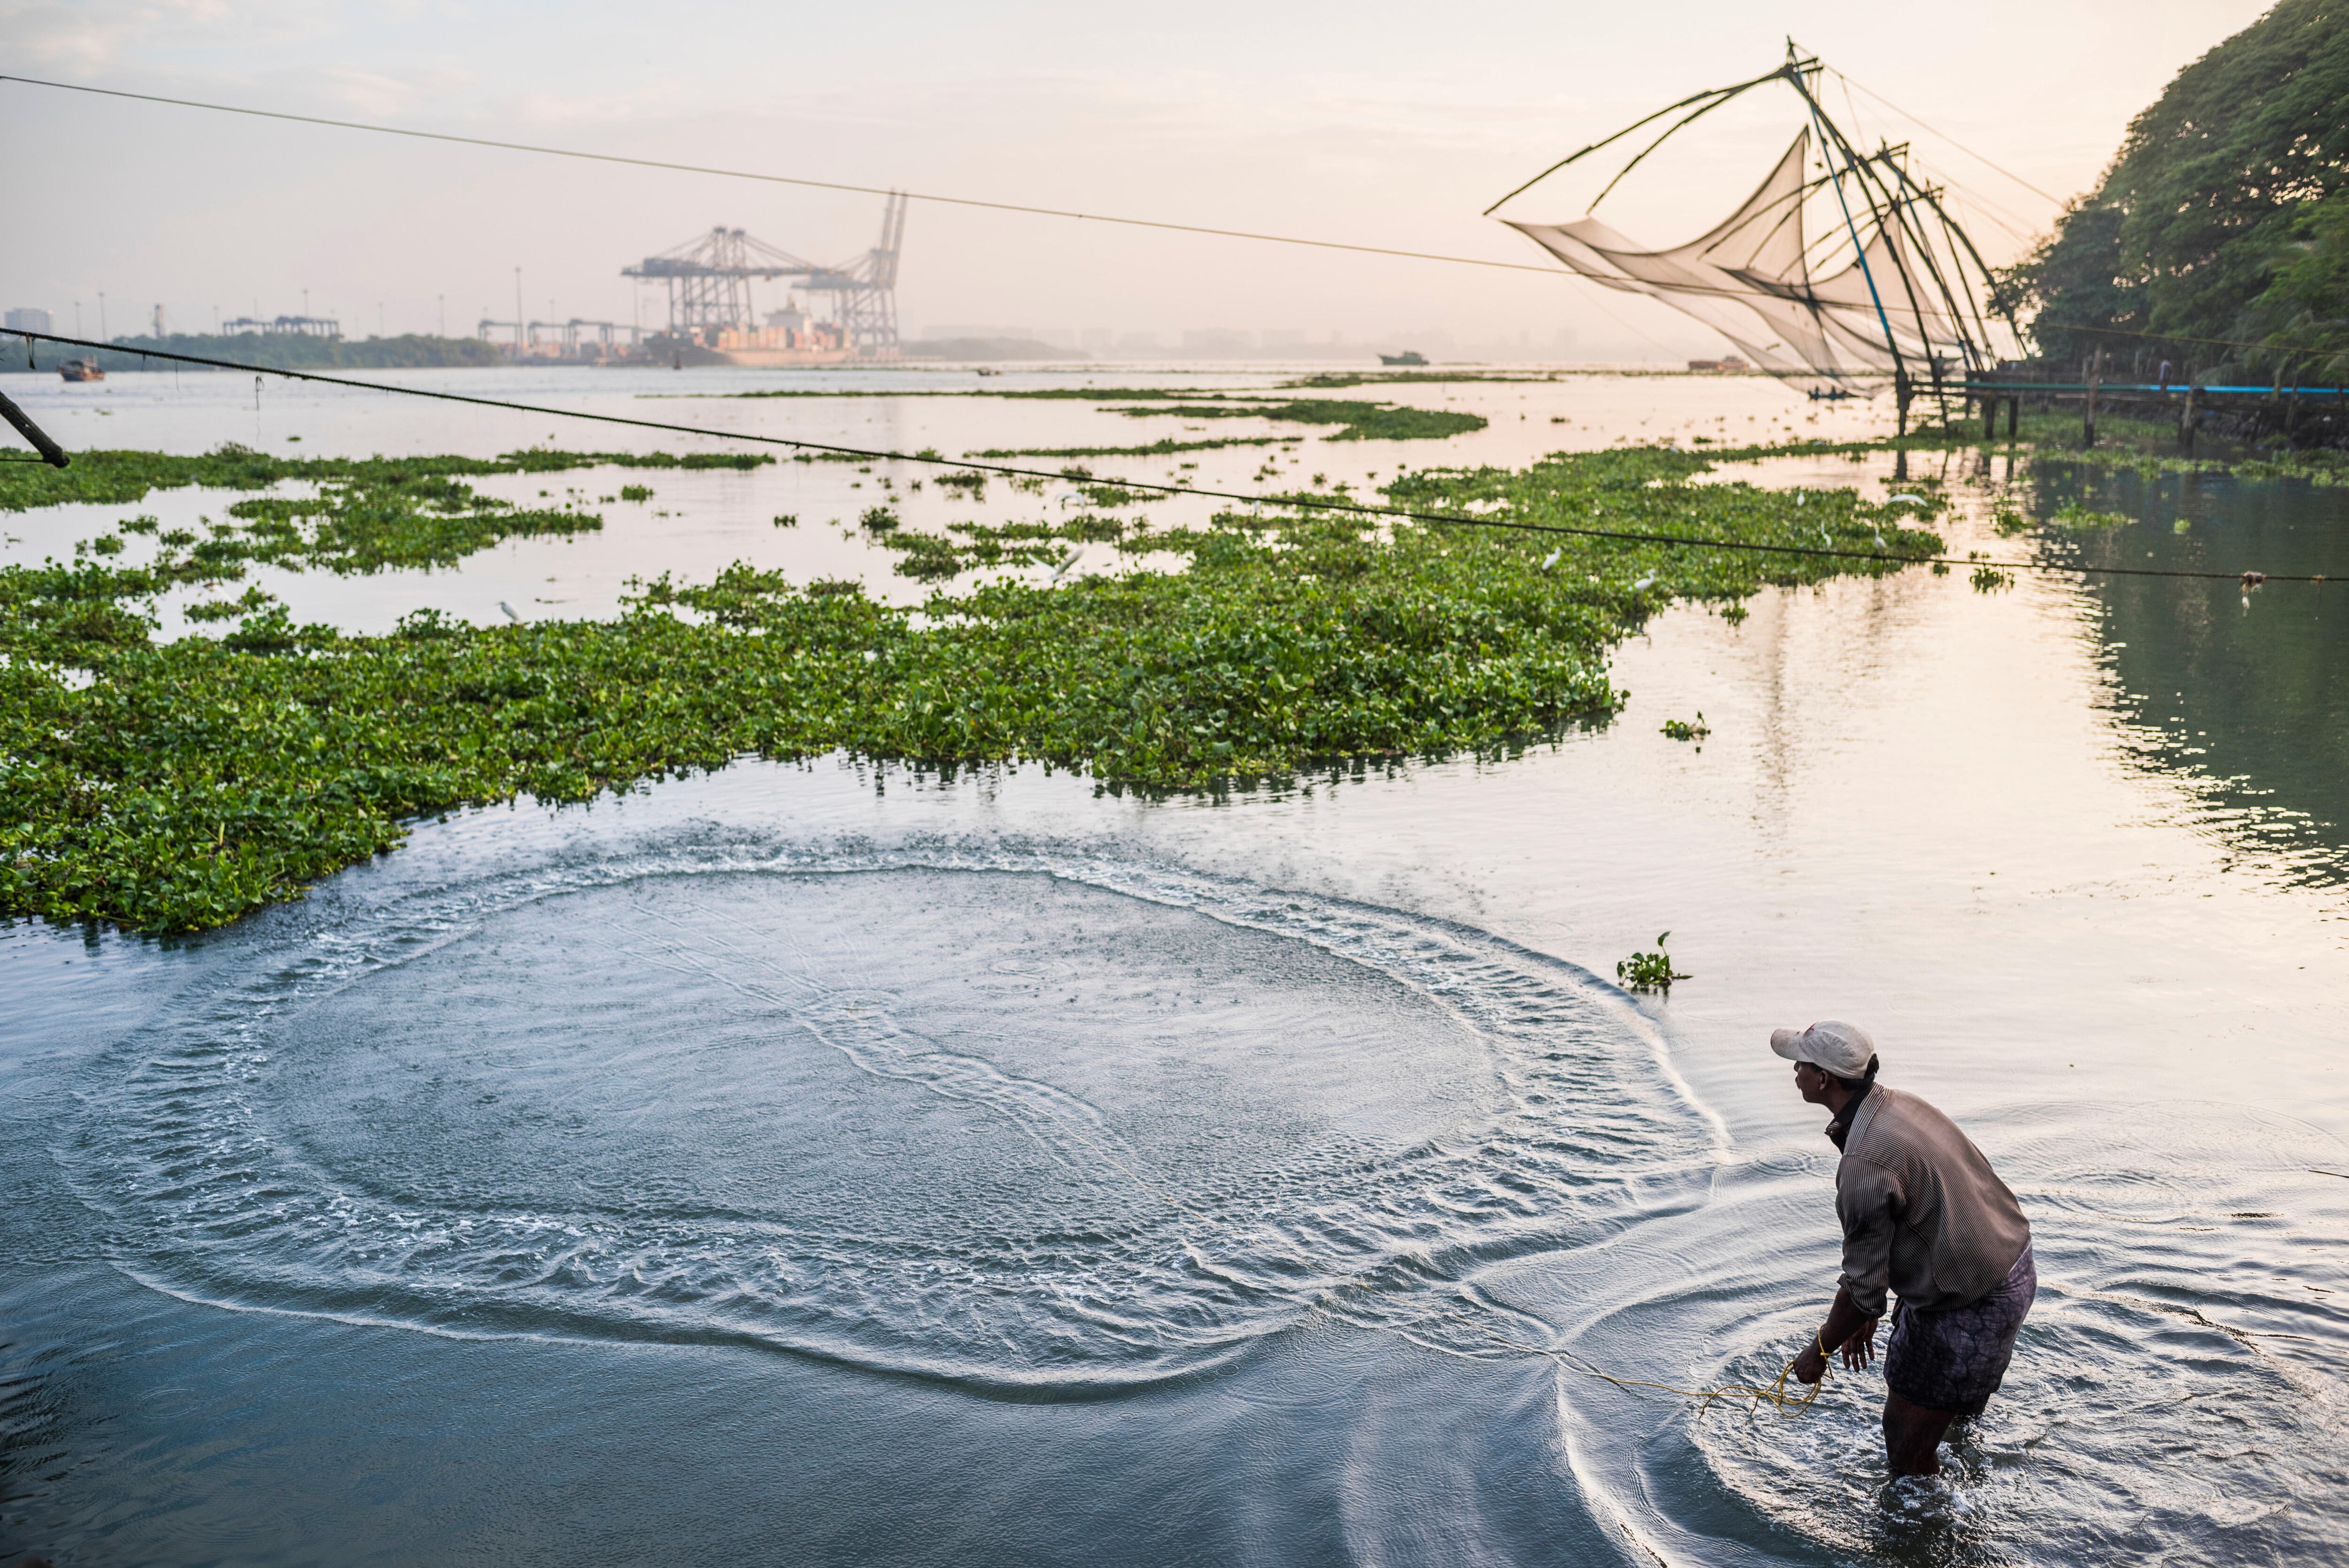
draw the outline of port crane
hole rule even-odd
[[[895,358],[900,347],[895,294],[907,197],[901,192],[886,198],[879,242],[855,258],[832,266],[812,263],[748,234],[743,229],[720,226],[622,270],[624,277],[666,284],[668,292],[670,334],[697,340],[718,331],[749,328],[754,325],[750,284],[754,281],[793,280],[801,291],[827,304],[829,315],[861,357]]]

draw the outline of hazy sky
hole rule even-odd
[[[0,72],[347,119],[864,183],[1523,261],[1541,254],[1479,210],[1553,159],[1677,97],[1769,70],[1792,36],[1856,81],[2057,196],[2090,186],[2134,116],[2179,68],[2265,9],[2251,0],[2147,0],[1898,7],[1844,5],[1259,3],[782,5],[671,0],[657,5],[293,0],[0,0]],[[723,222],[821,262],[849,258],[873,241],[878,200],[422,143],[114,100],[0,83],[1,305],[42,304],[96,331],[98,290],[114,334],[140,329],[158,301],[180,330],[207,330],[221,313],[337,312],[350,334],[435,329],[512,315],[516,265],[532,316],[656,317],[658,301],[617,275],[621,265]],[[1225,327],[1547,344],[1570,328],[1580,353],[1691,351],[1714,345],[1661,307],[1559,279],[914,205],[899,297],[909,327],[966,323],[1162,332]],[[1604,207],[1617,227],[1658,244],[1691,237],[1756,182],[1798,124],[1780,88]],[[1857,94],[1860,127],[1915,146],[1974,203],[1977,240],[2003,261],[2053,212],[2047,202]],[[1590,191],[1561,182],[1511,207],[1519,216],[1575,217]]]

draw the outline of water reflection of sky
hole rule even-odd
[[[927,778],[840,761],[738,767],[584,810],[462,812],[296,904],[184,945],[17,926],[0,933],[0,1079],[18,1136],[0,1157],[2,1377],[0,1549],[106,1560],[378,1560],[1131,1561],[2266,1563],[2340,1555],[2349,1357],[2339,1243],[2349,1192],[2338,836],[2266,841],[2233,811],[2332,811],[2323,750],[2343,734],[2311,590],[2158,583],[2160,599],[2030,574],[2003,593],[1920,572],[1757,595],[1744,624],[1674,609],[1619,651],[1623,717],[1523,753],[1152,804],[1032,769]],[[1840,1379],[1803,1423],[1637,1398],[1500,1343],[1563,1346],[1607,1368],[1696,1383],[1769,1374],[1814,1322],[1835,1272],[1827,1146],[1762,1042],[1767,1027],[1840,1015],[1875,1029],[1890,1078],[1955,1114],[2020,1191],[2036,1229],[2044,1291],[2008,1393],[1961,1442],[1956,1487],[1921,1498],[1873,1485],[1872,1377]],[[1997,539],[1975,494],[1946,529],[1961,554],[2079,551],[2224,566],[2323,560],[2329,497],[2277,504],[2202,483],[2183,535],[2167,512],[2107,533]],[[696,570],[773,531],[761,476],[651,480],[708,530],[632,568]],[[1602,432],[1694,417],[1684,387],[1801,421],[1767,386],[1599,381],[1543,394]],[[1691,981],[1632,1004],[1589,978],[1663,932]],[[356,579],[357,618],[419,592],[506,595],[531,573]],[[454,440],[320,405],[344,450]],[[1451,451],[1315,449],[1331,477]],[[157,405],[178,438],[202,446],[202,407]],[[1085,1364],[1084,1389],[1038,1388],[1037,1364]],[[1835,462],[1803,482],[1885,482],[1875,467]],[[1480,449],[1502,461],[1533,438],[1499,420]],[[1713,731],[1700,748],[1658,733],[1702,709]]]
[[[1082,375],[1014,371],[982,383],[968,371],[787,372],[534,370],[388,373],[388,379],[610,415],[869,449],[936,449],[953,458],[992,449],[1147,445],[1162,438],[1303,438],[1279,447],[1240,447],[1158,458],[1012,459],[1050,470],[1079,460],[1095,473],[1242,491],[1310,488],[1315,475],[1363,493],[1406,465],[1528,462],[1547,452],[1665,437],[1744,441],[1872,432],[1888,411],[1871,403],[1806,404],[1766,379],[1593,376],[1548,382],[1391,385],[1296,395],[1364,397],[1484,414],[1486,429],[1444,441],[1330,441],[1327,428],[1234,418],[1132,418],[1086,402],[936,395],[1088,385],[1248,391],[1311,373],[1119,367]],[[635,576],[706,576],[740,559],[793,578],[854,577],[891,603],[919,603],[931,588],[894,573],[896,558],[855,532],[864,510],[887,503],[913,528],[1030,520],[1072,504],[1063,484],[1030,496],[996,482],[980,500],[940,490],[917,465],[796,464],[772,448],[779,463],[752,472],[595,469],[471,480],[482,493],[528,505],[553,505],[573,492],[605,521],[599,532],[510,541],[450,570],[348,578],[256,568],[250,580],[284,599],[294,614],[359,631],[386,631],[406,612],[427,606],[481,624],[501,624],[502,602],[527,618],[612,615]],[[92,388],[16,374],[0,381],[66,444],[196,452],[235,439],[275,453],[498,453],[534,445],[585,451],[740,450],[742,443],[307,386],[264,385],[257,411],[247,377],[125,373]],[[74,543],[119,518],[145,513],[189,528],[238,499],[223,491],[157,491],[134,507],[75,507],[0,516],[0,562],[67,556]],[[1158,499],[1123,510],[1164,525],[1200,521],[1222,502]],[[911,396],[756,399],[700,396],[750,387],[907,392]],[[1116,552],[1096,545],[1071,569],[1075,574],[1119,569]],[[185,630],[176,611],[201,595],[189,592],[166,603],[166,634]],[[647,502],[601,501],[625,483],[651,489]]]

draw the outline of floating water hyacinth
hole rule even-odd
[[[2074,531],[2095,531],[2124,526],[2135,520],[2126,513],[2085,508],[2075,501],[2067,501],[2057,509],[2052,519],[2058,526]]]
[[[1709,736],[1711,731],[1700,709],[1692,722],[1675,719],[1666,720],[1660,732],[1671,738],[1680,741],[1700,740]]]
[[[1003,577],[936,595],[919,610],[874,603],[852,579],[805,583],[740,563],[703,582],[639,583],[617,619],[479,625],[419,614],[380,637],[294,622],[282,603],[233,600],[234,631],[156,642],[154,603],[174,588],[235,581],[252,562],[347,572],[456,559],[517,531],[595,528],[592,511],[475,506],[452,476],[623,464],[604,455],[527,451],[500,458],[297,462],[231,450],[200,459],[120,453],[43,480],[0,469],[0,501],[135,500],[156,484],[223,483],[256,490],[290,477],[344,487],[328,511],[307,500],[199,534],[132,519],[73,563],[0,568],[0,912],[182,931],[220,924],[399,842],[417,816],[525,794],[558,805],[756,755],[788,759],[834,750],[942,764],[1032,761],[1086,771],[1108,789],[1185,790],[1282,777],[1341,758],[1495,754],[1618,710],[1607,651],[1664,604],[1687,598],[1732,612],[1760,587],[1893,572],[1941,546],[1849,491],[1812,491],[1805,507],[1752,485],[1689,483],[1720,459],[1649,448],[1554,457],[1526,469],[1418,469],[1384,488],[1387,504],[1433,516],[1497,509],[1527,522],[1753,543],[1888,542],[1889,561],[1467,528],[1299,507],[1281,496],[1178,529],[1082,510],[1027,523],[917,530],[876,506],[856,535],[900,555],[905,574],[935,582],[994,566],[1057,566],[1087,543],[1181,569],[1069,573],[1057,583]],[[753,467],[765,458],[626,459],[631,467]],[[151,537],[150,560],[102,548],[128,534]]]
[[[1619,981],[1635,992],[1661,991],[1668,994],[1674,981],[1692,978],[1689,974],[1675,972],[1665,946],[1669,934],[1667,931],[1659,934],[1654,952],[1638,952],[1617,964],[1616,970]]]

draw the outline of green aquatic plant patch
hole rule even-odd
[[[1443,438],[1484,428],[1488,423],[1483,416],[1455,410],[1431,410],[1353,399],[1295,399],[1282,402],[1251,403],[1236,400],[1120,408],[1114,411],[1132,417],[1175,417],[1192,418],[1254,418],[1284,422],[1340,426],[1332,440]]]
[[[1028,761],[1086,771],[1105,787],[1178,791],[1285,776],[1333,760],[1498,753],[1620,706],[1605,665],[1612,645],[1675,599],[1734,607],[1764,583],[1812,583],[1844,569],[1882,573],[1901,564],[1413,522],[1269,507],[1162,531],[1100,515],[941,535],[952,548],[1027,559],[1087,543],[1182,561],[1185,570],[1093,573],[1047,585],[1000,579],[905,610],[873,603],[851,582],[804,584],[739,565],[705,583],[645,584],[618,620],[472,626],[419,613],[390,635],[351,636],[256,600],[229,636],[155,640],[153,603],[212,541],[181,540],[160,566],[104,556],[0,571],[0,913],[181,931],[225,923],[398,843],[418,815],[528,795],[550,803],[577,801],[751,755],[796,758],[835,749],[936,765]],[[1926,555],[1940,541],[1847,490],[1778,492],[1700,482],[1704,458],[1653,449],[1557,457],[1528,468],[1420,471],[1391,489],[1392,501],[1516,522]],[[913,529],[876,536],[893,550]]]
[[[2127,525],[2136,520],[2126,513],[2085,508],[2075,501],[2067,500],[2058,507],[2049,520],[2058,527],[2075,531],[2100,531]]]
[[[1669,931],[1659,934],[1656,950],[1637,952],[1617,965],[1618,982],[1634,992],[1660,991],[1668,994],[1674,981],[1693,978],[1690,975],[1674,971],[1673,963],[1665,947]]]
[[[759,399],[773,398],[874,397],[937,397],[1156,405],[1116,409],[1133,418],[1162,415],[1195,418],[1258,418],[1279,421],[1342,427],[1330,439],[1411,439],[1441,438],[1486,428],[1484,417],[1456,410],[1428,410],[1362,399],[1299,399],[1273,393],[1154,387],[1052,387],[1038,388],[915,389],[903,392],[861,389],[833,391],[801,388],[730,393],[658,395]],[[978,457],[1152,455],[1249,443],[1234,440],[1187,446],[1166,441],[1139,448],[1026,449],[1006,449],[978,453]],[[1283,384],[1287,387],[1341,387],[1384,378],[1335,377]],[[1529,377],[1433,377],[1429,380],[1534,379]]]
[[[1132,400],[1227,396],[1223,393],[1183,389],[1102,387],[1072,386],[1021,388],[973,387],[846,388],[786,388],[732,392],[700,392],[672,394],[639,394],[641,397],[658,399],[726,398],[736,399],[968,397],[1061,400]]]
[[[444,457],[291,459],[230,445],[199,457],[104,450],[78,453],[64,470],[39,465],[0,465],[0,508],[16,511],[66,502],[136,503],[155,490],[197,486],[266,493],[285,480],[307,481],[310,494],[256,493],[229,503],[221,521],[206,522],[208,537],[166,538],[150,570],[161,585],[239,579],[249,564],[365,573],[394,568],[445,567],[512,537],[574,534],[601,529],[602,518],[575,502],[529,508],[478,492],[460,476],[554,472],[601,466],[673,469],[751,468],[773,462],[768,455],[573,453],[536,449],[482,459]],[[156,531],[143,518],[84,543],[83,552],[103,557],[122,553],[125,536]],[[626,485],[623,498],[647,500],[649,489]]]
[[[1668,738],[1679,741],[1700,741],[1709,737],[1712,731],[1700,709],[1693,721],[1669,719],[1661,726],[1661,732]]]
[[[995,526],[974,523],[951,524],[951,536],[905,530],[884,540],[885,547],[902,554],[895,569],[897,573],[922,582],[939,582],[973,571],[1050,564],[1061,559],[1069,547],[1052,524],[1012,524]]]
[[[1053,521],[989,525],[968,521],[951,523],[946,535],[905,529],[883,538],[884,547],[901,553],[895,573],[919,581],[937,583],[969,572],[1055,564],[1066,559],[1072,545],[1137,538],[1149,527],[1145,519],[1130,523],[1113,517],[1085,514]]]
[[[751,469],[774,463],[771,455],[731,453],[601,453],[529,449],[486,459],[445,456],[352,459],[285,458],[228,443],[200,456],[98,449],[72,454],[70,465],[61,469],[36,463],[0,464],[0,511],[19,511],[67,503],[135,504],[155,490],[201,487],[258,492],[288,480],[353,486],[405,486],[439,479],[560,471],[605,466],[671,469]]]
[[[1463,368],[1455,370],[1424,370],[1378,372],[1361,371],[1319,373],[1279,383],[1280,387],[1290,389],[1332,389],[1371,385],[1446,385],[1476,383],[1537,384],[1559,381],[1566,373],[1551,372],[1529,373]]]
[[[981,460],[1023,458],[1152,457],[1224,449],[1298,444],[1303,437],[1253,437],[1185,440],[1167,438],[1145,445],[1034,449],[988,449],[968,454]]]

